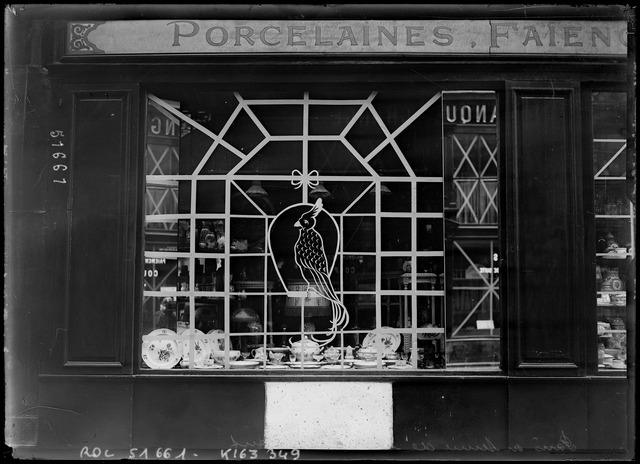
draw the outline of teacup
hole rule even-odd
[[[611,367],[620,369],[626,367],[625,361],[624,361],[620,359],[613,359],[611,365]]]
[[[225,351],[219,351],[217,350],[212,352],[212,356],[215,361],[220,364],[225,364]],[[234,361],[238,359],[241,355],[240,351],[238,350],[229,350],[229,361]]]

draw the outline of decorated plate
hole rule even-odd
[[[209,340],[197,339],[197,338],[193,340],[194,352],[194,367],[199,368],[204,367],[204,360],[210,357],[211,352]],[[182,343],[182,356],[184,361],[189,362],[190,358],[190,352],[191,340],[188,338],[192,333],[196,335],[204,335],[204,333],[197,329],[184,329],[178,332],[184,337],[181,341]]]
[[[381,329],[383,330],[380,334],[381,340],[384,347],[383,353],[388,353],[395,352],[400,345],[401,341],[401,335],[385,332],[384,333],[384,329],[390,329],[390,327],[382,327]],[[366,335],[362,343],[362,347],[371,347],[375,348],[377,346],[376,339],[376,332],[371,332]]]
[[[166,339],[150,340],[143,341],[142,346],[142,357],[147,366],[153,369],[170,369],[179,363],[182,356],[182,345],[173,338],[177,336],[175,332],[169,329],[157,329],[148,334],[151,336],[166,336]]]
[[[229,364],[232,370],[233,369],[253,369],[257,367],[260,363],[260,361],[254,360],[240,360],[236,361],[231,361]]]
[[[224,351],[225,349],[225,342],[224,333],[222,330],[218,329],[213,329],[209,331],[208,330],[207,334],[218,334],[219,336],[218,338],[210,341],[209,342],[211,346],[213,351]],[[217,344],[217,349],[216,347]]]

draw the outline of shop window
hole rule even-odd
[[[444,102],[444,135],[445,193],[447,216],[447,244],[448,268],[446,344],[447,364],[450,368],[482,365],[497,366],[500,360],[500,290],[498,230],[498,179],[497,102],[493,93],[445,93]]]
[[[626,92],[592,92],[592,133],[594,200],[596,251],[595,270],[598,343],[598,367],[600,371],[625,370],[627,355],[627,299],[634,299],[635,283],[632,277],[632,267],[636,265],[632,260],[635,256],[635,207],[627,194],[627,173]]]
[[[435,370],[498,365],[500,352],[498,236],[496,96],[491,92],[443,92],[435,90],[361,89],[333,91],[323,88],[289,89],[256,95],[247,92],[159,86],[149,90],[147,103],[145,253],[141,355],[143,368],[222,370],[226,369],[375,370]]]

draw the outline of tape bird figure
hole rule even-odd
[[[315,229],[316,223],[316,218],[322,209],[322,199],[318,198],[313,207],[308,211],[302,214],[294,226],[299,229],[299,236],[295,244],[294,251],[295,261],[300,269],[302,276],[308,285],[307,290],[308,295],[312,289],[322,297],[330,301],[333,314],[331,322],[331,337],[326,340],[318,340],[313,337],[310,338],[324,346],[335,338],[337,330],[346,326],[349,321],[349,314],[335,292],[329,274],[329,268],[322,237]]]

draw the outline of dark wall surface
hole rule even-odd
[[[372,452],[372,456],[412,456],[427,460],[454,456],[471,459],[483,455],[498,459],[533,457],[543,459],[561,455],[568,458],[592,453],[596,455],[629,456],[626,432],[628,416],[627,387],[616,379],[576,380],[570,381],[481,377],[476,379],[441,378],[393,380],[393,450]],[[40,418],[37,447],[21,451],[31,456],[79,456],[84,447],[108,450],[118,457],[127,457],[131,450],[184,449],[212,457],[219,457],[220,450],[264,449],[265,380],[259,377],[238,379],[192,376],[164,378],[158,376],[74,378],[51,376],[41,379]]]

